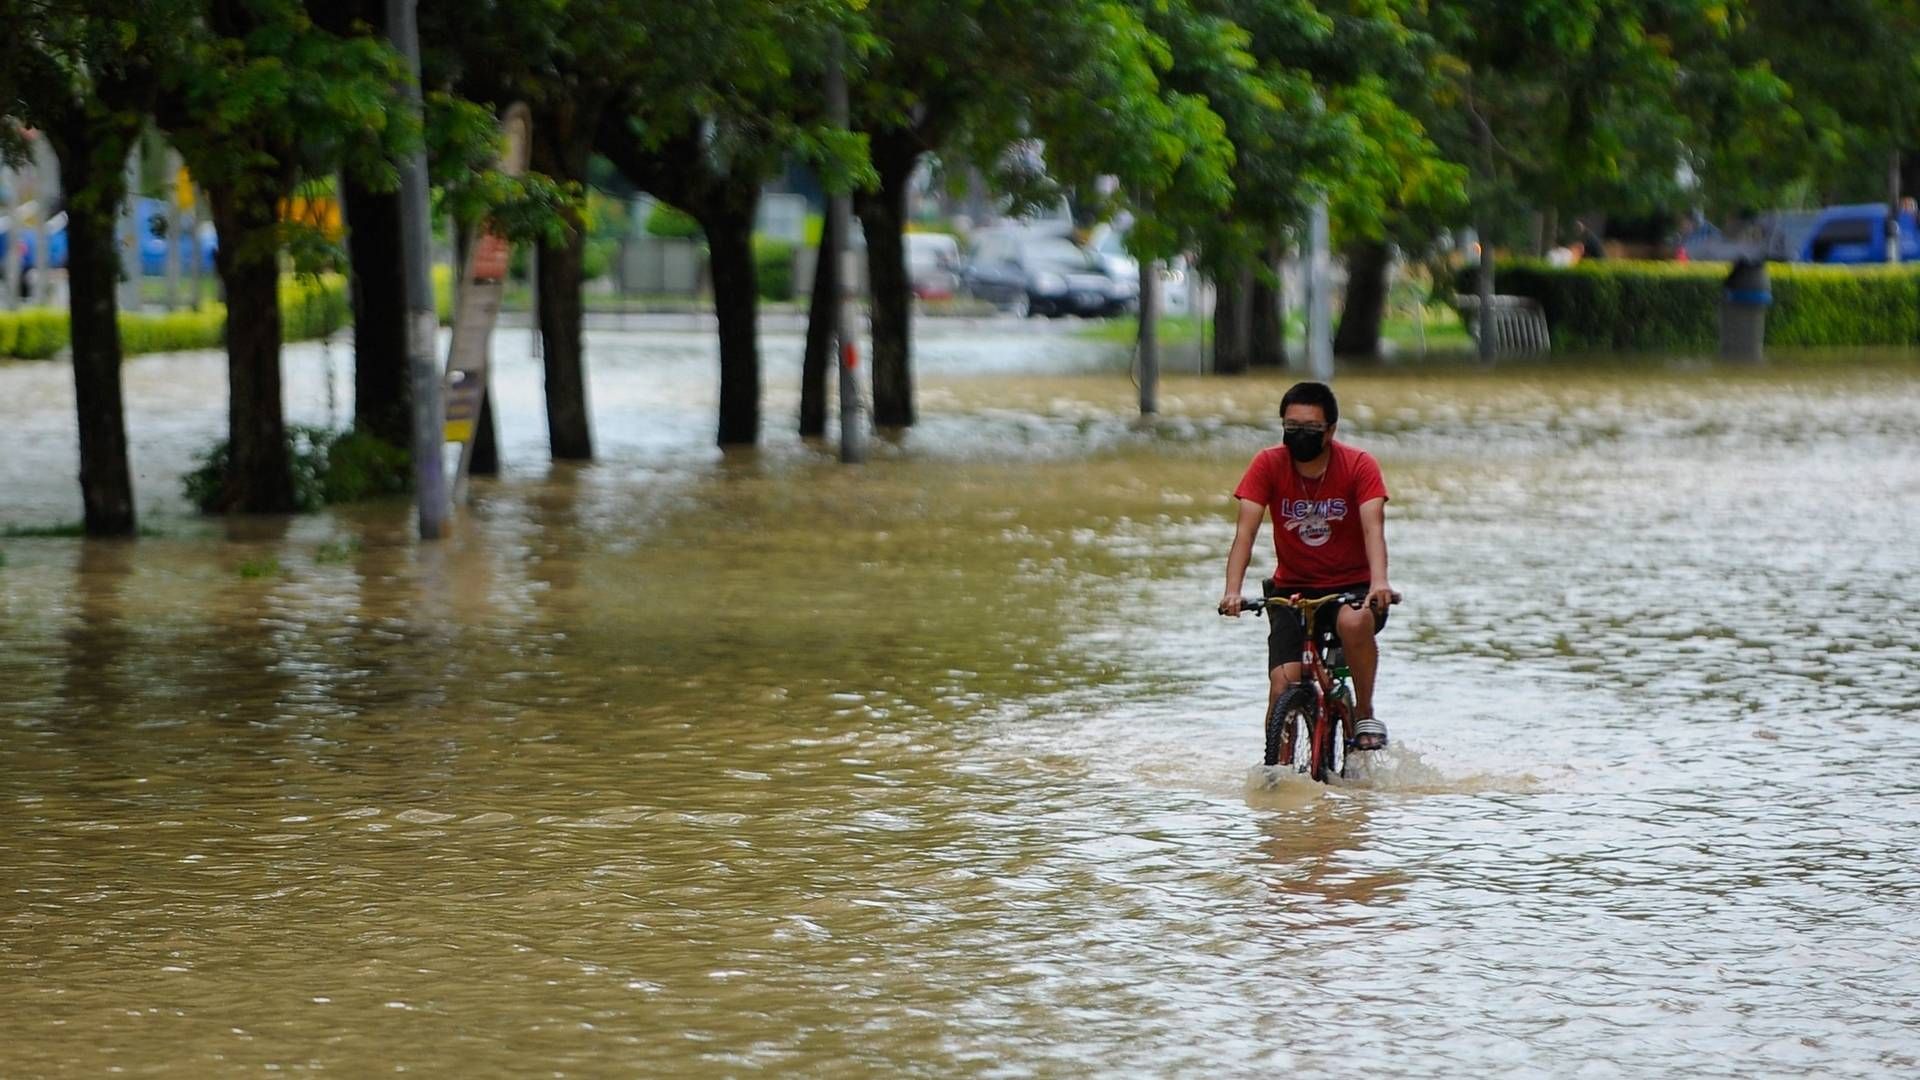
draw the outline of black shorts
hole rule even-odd
[[[1268,645],[1269,669],[1300,661],[1303,647],[1302,622],[1297,612],[1290,609],[1273,609],[1268,614],[1270,628]],[[1267,597],[1300,595],[1303,599],[1311,599],[1341,593],[1368,594],[1369,584],[1363,583],[1332,588],[1307,588],[1289,587],[1283,590],[1270,579],[1262,580],[1262,593]],[[1329,603],[1317,610],[1314,617],[1316,633],[1320,635],[1323,643],[1329,639],[1337,641],[1337,618],[1342,605]],[[1388,617],[1386,611],[1374,612],[1376,633],[1387,625]]]

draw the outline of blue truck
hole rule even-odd
[[[1886,226],[1888,208],[1886,202],[1830,206],[1817,211],[1771,212],[1725,234],[1707,225],[1682,239],[1677,249],[1692,261],[1732,261],[1739,258],[1762,258],[1766,261],[1839,265],[1879,264],[1887,261]],[[1901,262],[1920,262],[1920,226],[1910,210],[1899,213],[1899,252]]]

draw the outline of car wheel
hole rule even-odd
[[[1019,318],[1027,318],[1033,316],[1034,310],[1030,296],[1024,291],[1015,294],[1010,307],[1012,314]]]

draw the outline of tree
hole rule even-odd
[[[89,0],[68,6],[59,18],[48,18],[41,4],[8,0],[0,5],[1,20],[14,29],[0,76],[0,113],[23,120],[40,130],[58,157],[67,215],[69,294],[85,532],[91,536],[131,536],[137,527],[125,432],[117,299],[120,265],[115,232],[120,208],[127,196],[127,160],[154,100],[154,73],[150,58],[170,47],[165,43],[177,28],[166,11],[129,0]]]
[[[865,154],[855,141],[825,128],[820,87],[829,31],[845,24],[848,5],[842,0],[797,0],[785,4],[738,0],[709,7],[660,1],[652,20],[652,60],[602,118],[596,146],[636,185],[696,218],[707,240],[719,333],[721,390],[717,437],[721,445],[751,445],[759,436],[760,363],[757,328],[758,284],[752,237],[760,190],[794,156],[812,158],[833,185],[865,177]]]
[[[1713,202],[1722,207],[1754,206],[1797,187],[1827,202],[1876,197],[1898,202],[1901,177],[1888,169],[1902,154],[1920,146],[1920,5],[1907,0],[1834,0],[1816,5],[1788,0],[1748,0],[1725,15],[1727,63],[1716,67],[1700,64],[1691,82],[1712,107],[1699,121],[1714,137],[1700,142],[1694,163]]]
[[[404,70],[389,47],[371,36],[341,36],[317,27],[296,0],[201,0],[184,40],[155,61],[159,68],[157,116],[206,192],[220,239],[216,262],[229,305],[226,339],[229,373],[229,465],[215,510],[283,513],[296,508],[289,447],[283,411],[280,360],[282,329],[278,300],[281,257],[295,231],[280,220],[280,207],[304,178],[328,175],[339,168],[361,177],[392,177],[391,159],[418,134],[387,109],[392,90]]]
[[[576,191],[585,184],[603,114],[623,98],[653,58],[651,39],[654,8],[642,0],[492,0],[482,3],[429,0],[420,9],[423,49],[438,56],[430,63],[461,97],[502,107],[513,100],[527,102],[532,114],[531,170]],[[593,455],[582,325],[586,231],[579,203],[555,206],[559,228],[535,232],[536,315],[542,336],[550,446],[555,460],[590,460]]]
[[[1532,207],[1579,206],[1650,210],[1682,199],[1681,170],[1694,129],[1690,103],[1675,89],[1687,85],[1690,64],[1716,55],[1714,44],[1724,37],[1728,6],[1715,0],[1628,0],[1602,5],[1568,5],[1549,0],[1449,0],[1429,6],[1426,24],[1443,49],[1447,78],[1436,97],[1435,136],[1451,159],[1469,165],[1473,215],[1482,250],[1479,290],[1483,306],[1492,299],[1494,250],[1509,223]],[[1491,356],[1492,334],[1481,334],[1481,355]]]
[[[354,385],[354,428],[397,448],[408,448],[411,442],[412,394],[407,355],[406,296],[401,247],[402,214],[397,185],[346,173],[340,178],[339,194],[345,222],[353,322]],[[331,33],[343,35],[358,33],[385,38],[386,0],[339,0],[312,7],[316,23]]]
[[[907,184],[930,153],[950,167],[977,166],[1019,209],[1102,189],[1096,180],[1110,175],[1146,194],[1170,189],[1177,175],[1193,180],[1182,190],[1191,195],[1218,179],[1231,152],[1204,103],[1191,95],[1164,92],[1157,73],[1171,62],[1167,46],[1132,5],[1091,0],[1035,5],[1003,0],[875,0],[865,8],[865,28],[872,40],[852,84],[853,123],[868,138],[876,183],[857,194],[856,207],[865,231],[872,296],[874,407],[877,425],[906,427],[915,421],[909,327],[912,299],[903,261]],[[1116,207],[1111,202],[1082,205],[1098,216]]]

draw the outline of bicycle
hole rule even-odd
[[[1302,679],[1276,700],[1266,720],[1263,763],[1269,767],[1286,765],[1324,784],[1332,775],[1346,777],[1348,763],[1343,741],[1353,729],[1355,701],[1342,646],[1335,632],[1312,633],[1316,612],[1329,603],[1342,603],[1357,610],[1367,603],[1365,594],[1350,592],[1309,599],[1298,596],[1242,599],[1241,611],[1263,612],[1270,620],[1281,607],[1302,621]],[[1402,600],[1397,591],[1390,599],[1396,605]]]

